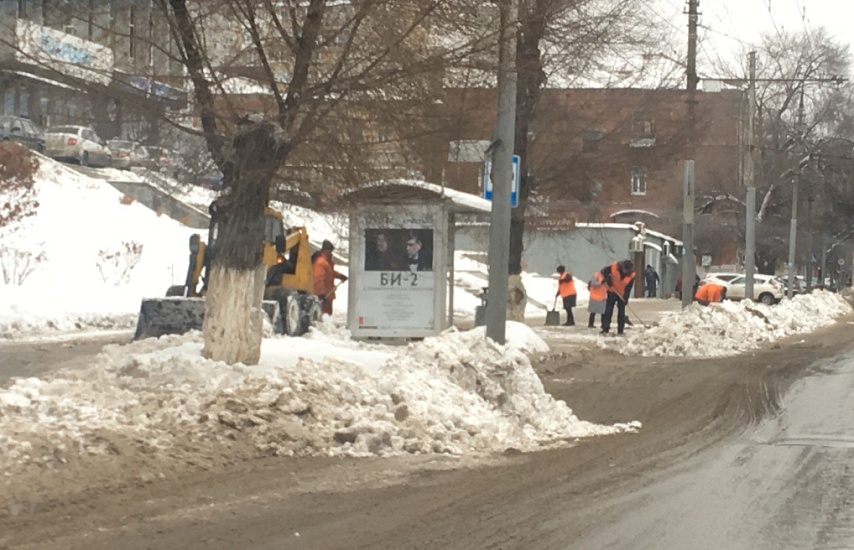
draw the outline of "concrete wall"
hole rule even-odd
[[[112,181],[108,182],[121,192],[160,214],[166,215],[194,229],[207,229],[209,225],[209,216],[206,212],[178,200],[164,192],[146,183]]]
[[[629,259],[635,261],[634,254],[630,253],[630,243],[635,234],[634,227],[612,227],[613,224],[600,227],[579,227],[573,230],[539,231],[529,231],[525,233],[522,263],[524,271],[545,276],[553,275],[558,265],[565,265],[577,279],[586,282],[597,271],[615,261]],[[658,298],[668,298],[672,293],[681,268],[679,263],[673,263],[654,247],[664,248],[665,237],[647,234],[643,265],[635,265],[639,275],[646,264],[652,265],[659,274],[661,281],[657,291]],[[456,249],[483,252],[488,252],[489,228],[488,224],[472,224],[458,227],[456,235]]]

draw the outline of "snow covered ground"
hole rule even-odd
[[[819,292],[774,306],[726,303],[704,308],[697,306],[664,317],[647,329],[638,323],[624,338],[601,338],[588,329],[563,330],[509,323],[506,347],[486,340],[482,329],[450,331],[403,347],[353,341],[344,329],[347,287],[341,287],[335,315],[300,339],[267,334],[258,366],[230,365],[202,359],[199,332],[108,346],[88,368],[53,372],[41,378],[14,379],[0,390],[0,470],[7,475],[31,465],[54,465],[75,457],[110,452],[114,441],[104,434],[119,434],[138,448],[153,452],[180,447],[189,454],[196,445],[225,444],[238,434],[249,439],[258,453],[284,455],[391,455],[411,453],[487,454],[512,448],[525,451],[569,443],[581,437],[641,430],[632,419],[607,427],[577,419],[569,405],[546,394],[528,356],[549,349],[545,339],[642,355],[715,356],[744,352],[776,338],[826,325],[851,309],[838,295]],[[183,279],[190,230],[135,203],[128,203],[119,192],[101,180],[87,178],[61,164],[45,161],[38,176],[39,211],[15,233],[3,235],[3,251],[44,251],[45,258],[21,285],[0,285],[0,337],[30,341],[70,332],[134,327],[141,298],[162,295],[167,287]],[[455,315],[471,319],[485,278],[485,266],[462,251],[456,259]],[[287,209],[292,225],[307,224],[315,239],[332,238],[346,253],[346,223],[305,210]],[[527,312],[541,321],[545,308],[554,303],[555,277],[522,276],[531,298]],[[575,281],[580,294],[577,318],[585,319],[586,291],[583,281]]]

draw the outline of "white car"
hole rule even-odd
[[[775,304],[781,300],[785,294],[785,289],[782,283],[770,275],[754,274],[754,280],[753,291],[755,299],[767,305]],[[726,283],[727,291],[727,299],[734,300],[741,300],[745,298],[745,275],[740,275]]]
[[[730,272],[720,272],[718,273],[707,273],[701,282],[705,282],[713,279],[717,282],[721,284],[725,284],[730,282],[735,279],[744,275],[740,273]]]
[[[102,166],[107,167],[111,166],[112,158],[110,151],[92,128],[81,126],[67,125],[63,126],[50,127],[45,130],[45,154],[50,157],[61,160],[77,162],[84,166]]]

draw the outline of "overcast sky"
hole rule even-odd
[[[730,66],[743,66],[742,55],[757,45],[761,34],[789,30],[813,29],[824,26],[832,36],[842,42],[850,44],[854,35],[851,25],[854,15],[854,1],[848,0],[700,0],[700,26],[698,52],[698,71],[701,77],[712,77],[717,74],[716,67],[721,65],[721,61]],[[687,0],[659,0],[661,24],[679,34],[680,52],[683,57],[687,47]]]

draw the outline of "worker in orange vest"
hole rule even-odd
[[[332,315],[333,309],[333,302],[336,296],[334,279],[340,279],[342,283],[348,278],[334,269],[334,262],[332,256],[334,247],[330,241],[324,240],[322,244],[321,249],[312,256],[312,264],[313,286],[314,294],[321,300],[321,310],[323,314]]]
[[[727,288],[723,285],[713,282],[705,282],[700,285],[694,297],[696,301],[705,307],[711,303],[721,302],[726,299]]]
[[[564,326],[574,326],[574,321],[573,308],[576,306],[577,294],[574,284],[572,273],[566,270],[565,266],[559,265],[556,269],[559,276],[558,283],[558,289],[555,296],[561,296],[564,308],[567,313],[567,320]]]
[[[623,334],[626,322],[626,308],[634,282],[635,274],[633,264],[630,260],[618,261],[602,268],[599,272],[602,276],[608,291],[605,313],[603,317],[601,334],[608,334],[615,304],[618,308],[617,325],[617,334]]]
[[[588,328],[594,328],[595,318],[596,314],[600,314],[600,320],[604,321],[604,314],[606,310],[607,298],[608,293],[604,278],[600,272],[595,272],[588,282],[589,299],[588,304],[589,319]]]

